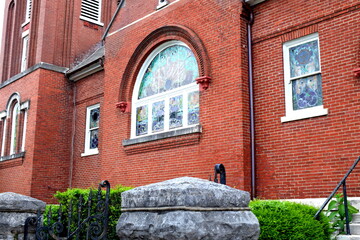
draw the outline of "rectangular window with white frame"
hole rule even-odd
[[[28,58],[29,40],[29,29],[22,34],[22,47],[21,64],[21,71],[23,71],[27,69],[28,67]]]
[[[325,115],[328,115],[328,110],[323,107],[323,95],[322,86],[321,67],[320,54],[319,37],[317,33],[316,33],[286,42],[283,46],[284,68],[285,101],[286,107],[286,116],[282,117],[280,121],[285,122],[308,118]]]
[[[81,154],[81,156],[86,156],[91,155],[98,154],[99,131],[100,113],[100,106],[101,105],[97,104],[96,105],[90,106],[87,108],[86,113],[86,123],[85,142],[85,146],[84,153]]]
[[[102,0],[82,0],[81,6],[81,10],[80,19],[102,26],[103,26],[103,23],[101,21],[101,14],[102,4]]]

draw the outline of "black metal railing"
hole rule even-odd
[[[58,211],[54,213],[50,208],[47,215],[43,217],[39,210],[37,217],[30,217],[26,219],[24,229],[24,240],[29,240],[29,227],[35,228],[35,239],[38,240],[53,239],[57,240],[80,239],[104,240],[107,238],[107,234],[109,217],[110,183],[105,180],[100,183],[97,191],[90,190],[88,198],[86,201],[81,195],[76,204],[70,201],[67,211],[68,214],[65,219],[67,218],[67,223],[64,223],[64,213],[61,204]],[[102,193],[102,188],[106,188],[105,197]],[[51,222],[54,217],[58,218],[55,222]],[[81,219],[85,211],[86,217]],[[44,218],[46,218],[45,224],[44,222]],[[58,216],[54,216],[55,213]]]
[[[334,196],[341,186],[343,186],[343,195],[345,212],[346,230],[346,234],[348,235],[352,234],[350,233],[349,218],[349,214],[347,202],[346,182],[346,180],[347,178],[356,166],[360,160],[360,158],[359,156],[357,160],[356,160],[348,171],[329,196],[317,212],[314,217],[315,218],[317,219],[321,212],[329,202]]]
[[[223,164],[216,164],[214,168],[214,182],[217,183],[219,182],[218,179],[218,174],[220,175],[220,183],[226,185],[226,173],[225,168]]]

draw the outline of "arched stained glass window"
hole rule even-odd
[[[189,47],[180,41],[169,41],[153,51],[145,61],[139,72],[133,94],[132,117],[132,137],[136,137],[158,133],[187,127],[199,123],[199,96],[198,87],[195,80],[199,75],[197,60]]]

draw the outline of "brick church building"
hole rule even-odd
[[[147,0],[6,0],[5,16],[0,66],[0,192],[13,191],[51,202],[53,193],[72,187],[95,187],[101,180],[108,179],[112,185],[138,186],[183,176],[189,176],[214,180],[214,164],[223,163],[226,169],[227,185],[251,192],[253,197],[273,199],[326,197],[338,183],[360,153],[360,2],[356,0],[341,1],[329,0]],[[349,196],[360,196],[360,165],[350,176],[347,182]]]

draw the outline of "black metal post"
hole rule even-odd
[[[225,168],[223,164],[216,164],[215,166],[214,173],[215,171],[214,182],[218,183],[218,181],[217,174],[220,174],[220,183],[226,185],[226,175]]]
[[[343,189],[344,205],[345,210],[346,226],[346,233],[347,235],[351,235],[350,231],[349,220],[349,216],[347,200],[346,184],[346,180],[344,180],[343,183]]]

